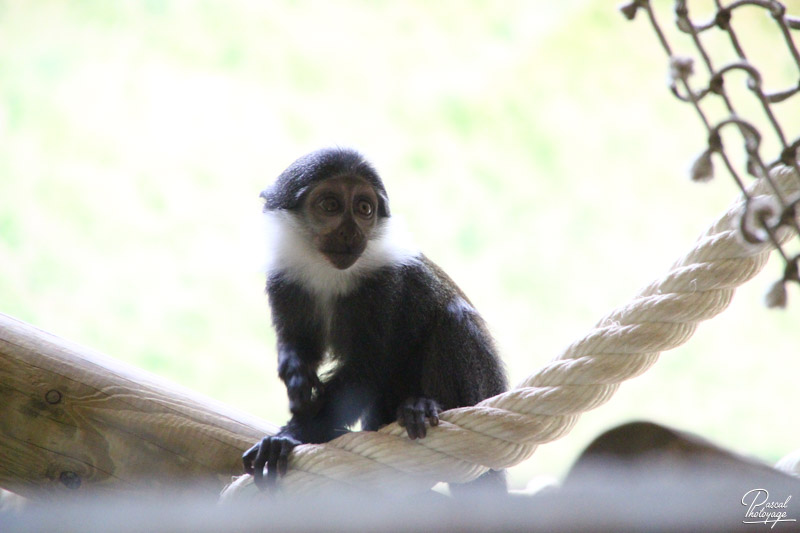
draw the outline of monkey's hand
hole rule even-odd
[[[274,486],[278,476],[284,476],[287,470],[288,457],[291,452],[300,442],[288,436],[267,436],[243,454],[242,458],[245,472],[253,476],[256,486],[263,491]],[[267,475],[265,479],[263,474],[265,465],[267,469]]]
[[[400,425],[406,428],[408,435],[411,439],[424,438],[427,432],[425,421],[427,419],[431,426],[437,426],[439,422],[438,414],[442,411],[436,401],[426,398],[417,398],[411,397],[404,401],[399,407],[397,413],[397,420]]]
[[[306,412],[310,406],[314,390],[320,395],[323,385],[316,373],[315,370],[304,364],[301,364],[287,370],[282,377],[286,385],[289,402],[289,407],[292,414],[297,414]]]

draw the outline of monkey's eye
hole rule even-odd
[[[366,200],[361,200],[357,202],[356,209],[357,207],[357,213],[363,217],[367,218],[371,217],[374,211],[374,207],[373,207],[372,203]]]
[[[340,202],[334,197],[329,196],[321,199],[318,203],[319,207],[326,213],[334,213],[340,210]]]

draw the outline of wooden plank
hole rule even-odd
[[[0,485],[26,497],[39,497],[46,494],[94,489],[106,492],[147,489],[219,491],[232,476],[242,473],[240,454],[265,434],[273,434],[278,429],[274,425],[237,411],[150,374],[68,341],[0,313]]]

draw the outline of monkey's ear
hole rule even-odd
[[[262,206],[262,212],[266,212],[269,210],[268,207],[268,197],[269,189],[265,189],[259,194],[259,198],[261,199],[263,205]]]
[[[264,204],[262,208],[263,212],[282,209],[289,210],[297,208],[301,203],[306,193],[311,187],[308,185],[291,190],[286,191],[274,185],[261,192],[259,196]]]
[[[390,212],[389,207],[388,198],[381,190],[375,189],[378,197],[378,215],[382,217],[390,217]]]

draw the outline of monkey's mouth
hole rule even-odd
[[[329,262],[336,268],[340,270],[344,270],[352,266],[357,261],[361,254],[361,251],[347,252],[341,252],[327,251],[323,254]]]

